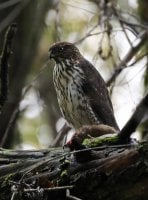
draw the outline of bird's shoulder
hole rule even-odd
[[[102,91],[103,93],[107,93],[108,96],[108,92],[106,84],[104,80],[100,74],[97,70],[89,61],[82,57],[80,60],[79,64],[81,69],[83,70],[84,75],[84,79],[83,84],[86,88],[87,89],[92,88],[90,89],[94,89],[97,93],[98,90],[98,92]]]

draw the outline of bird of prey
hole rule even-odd
[[[49,49],[49,53],[50,59],[54,59],[55,63],[56,63],[54,68],[53,75],[54,84],[57,95],[59,106],[63,116],[71,126],[77,129],[85,125],[94,125],[101,124],[108,125],[118,130],[119,130],[118,126],[115,119],[112,105],[105,82],[99,73],[93,65],[87,60],[83,56],[75,45],[71,43],[67,42],[59,42],[52,45]]]

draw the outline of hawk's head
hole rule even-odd
[[[60,61],[64,61],[66,59],[78,59],[81,55],[77,47],[75,47],[72,43],[66,42],[60,42],[53,44],[49,49],[49,57],[54,59],[56,62]]]

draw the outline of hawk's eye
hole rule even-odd
[[[59,51],[63,51],[63,47],[59,47]]]

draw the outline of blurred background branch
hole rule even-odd
[[[16,24],[12,24],[8,29],[6,33],[4,42],[3,49],[1,54],[0,67],[0,78],[1,82],[0,87],[1,85],[0,96],[0,106],[1,108],[4,104],[7,98],[8,92],[8,84],[9,78],[8,74],[9,74],[8,70],[9,64],[9,60],[8,62],[11,52],[12,41],[16,30]]]
[[[1,111],[0,118],[0,141],[2,141],[1,146],[5,146],[6,139],[4,142],[3,137],[5,137],[5,139],[13,137],[13,126],[17,117],[13,117],[15,120],[12,121],[11,119],[14,114],[19,108],[19,103],[21,99],[22,90],[25,85],[25,81],[28,74],[31,69],[32,62],[36,54],[38,45],[44,26],[45,26],[43,22],[45,18],[47,12],[49,8],[49,4],[47,0],[42,2],[38,1],[23,1],[18,5],[22,7],[22,2],[26,2],[24,3],[25,5],[20,13],[20,7],[11,8],[12,11],[9,12],[5,9],[1,14],[1,19],[3,19],[0,24],[1,30],[2,32],[2,28],[6,27],[6,24],[12,22],[13,19],[18,25],[18,29],[15,38],[14,44],[12,49],[13,53],[12,59],[10,63],[11,66],[10,71],[10,76],[9,93],[8,98],[3,107]],[[8,132],[6,130],[11,120],[11,127]],[[11,16],[11,12],[15,13],[14,17]],[[7,11],[8,15],[4,17],[2,16],[6,15]],[[16,9],[16,13],[14,12]],[[8,19],[11,18],[11,20]],[[7,132],[7,137],[6,135]]]

